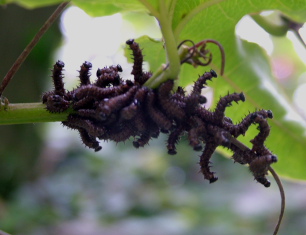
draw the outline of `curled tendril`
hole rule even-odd
[[[225,52],[223,47],[218,41],[211,39],[202,40],[196,44],[191,40],[188,39],[183,41],[179,44],[178,49],[182,47],[186,42],[191,42],[192,46],[187,48],[188,51],[181,61],[181,64],[186,63],[188,63],[194,66],[205,66],[209,65],[212,61],[213,60],[213,56],[210,50],[206,49],[207,43],[212,43],[218,46],[219,49],[221,53],[221,75],[223,75],[225,66]]]
[[[189,60],[193,58],[195,54],[195,50],[191,51],[193,52],[188,53],[187,57],[182,60],[181,59],[181,64],[188,62]],[[183,40],[177,47],[178,51],[184,44],[184,43],[189,42],[191,42],[193,48],[194,46],[195,48],[195,43],[191,40],[189,39],[185,39],[187,40]]]

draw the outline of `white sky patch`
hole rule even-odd
[[[95,18],[88,16],[85,12],[80,9],[76,7],[72,7],[66,10],[62,16],[61,28],[66,41],[65,44],[66,44],[64,49],[70,52],[65,56],[75,60],[79,57],[84,58],[85,55],[94,59],[100,55],[106,56],[110,56],[116,53],[118,46],[121,42],[121,32],[122,18],[120,14],[102,17],[95,17]]]
[[[247,41],[256,43],[266,50],[266,51],[270,56],[272,53],[274,48],[273,43],[271,39],[269,34],[262,29],[250,16],[244,16],[238,23],[236,26],[236,34],[241,38],[247,40]]]
[[[303,62],[305,65],[306,63],[306,50],[305,46],[304,46],[293,32],[289,31],[287,34],[287,36],[293,43],[293,45],[297,54]],[[306,29],[305,24],[299,31],[300,34],[304,41],[306,41]]]
[[[293,96],[294,102],[295,104],[303,115],[304,115],[305,118],[306,116],[305,100],[306,88],[306,83],[300,85],[296,90]]]
[[[120,14],[102,17],[92,17],[88,15],[82,10],[76,7],[70,7],[62,14],[61,21],[61,30],[64,37],[63,44],[55,56],[56,58],[65,62],[65,80],[68,84],[68,89],[75,86],[78,81],[76,78],[81,65],[85,61],[89,61],[93,64],[92,73],[92,79],[95,79],[95,71],[99,68],[101,68],[115,64],[122,64],[122,59],[126,64],[126,60],[122,53],[117,53],[123,40],[121,33],[123,19]]]
[[[295,111],[292,107],[280,92],[276,90],[274,86],[267,80],[268,78],[264,80],[263,80],[261,85],[264,89],[268,89],[272,96],[274,96],[279,102],[286,111],[286,115],[282,118],[286,121],[293,121],[298,123],[304,127],[305,129],[306,127],[306,123],[305,121],[296,110]],[[305,97],[305,93],[306,91],[305,89],[303,96]]]

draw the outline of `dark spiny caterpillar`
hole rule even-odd
[[[98,151],[102,148],[96,139],[120,142],[134,137],[133,145],[137,148],[142,147],[148,143],[151,138],[156,138],[161,133],[168,133],[167,148],[169,154],[176,154],[176,146],[182,136],[187,134],[190,144],[196,152],[204,148],[199,161],[200,167],[205,179],[212,183],[218,179],[210,169],[211,165],[210,159],[218,146],[223,146],[233,151],[233,160],[241,164],[248,164],[256,180],[268,188],[270,184],[266,177],[270,165],[278,160],[264,145],[265,140],[269,134],[270,128],[266,119],[274,117],[271,111],[262,110],[249,114],[238,124],[233,124],[230,118],[225,116],[225,110],[233,102],[245,101],[245,96],[241,93],[228,94],[220,99],[217,104],[215,110],[207,110],[202,104],[206,102],[206,97],[201,95],[201,91],[209,80],[218,76],[214,70],[202,74],[194,84],[191,94],[186,94],[183,88],[179,87],[173,93],[174,83],[172,79],[162,83],[156,90],[143,86],[152,73],[143,72],[142,68],[143,58],[142,51],[134,40],[127,40],[127,44],[133,52],[134,63],[132,73],[135,81],[121,79],[119,73],[123,71],[120,65],[97,69],[97,79],[94,83],[89,80],[91,63],[86,62],[81,66],[80,75],[80,86],[68,92],[64,88],[62,70],[65,64],[59,60],[54,66],[53,73],[54,90],[43,94],[43,101],[50,112],[62,112],[70,107],[75,111],[69,115],[67,120],[62,122],[67,127],[78,130],[84,144],[88,147]],[[250,142],[254,145],[251,150],[235,139],[239,136],[245,134],[249,127],[254,124],[259,124],[259,134]]]
[[[62,112],[71,107],[74,111],[62,124],[72,129],[78,130],[83,143],[88,147],[98,151],[102,149],[97,139],[121,142],[134,137],[133,146],[137,148],[142,147],[149,143],[151,138],[157,138],[160,133],[168,134],[167,146],[168,154],[177,154],[176,146],[182,136],[187,135],[190,145],[196,151],[203,151],[199,158],[200,169],[205,179],[212,183],[219,179],[211,169],[211,157],[218,146],[222,146],[233,151],[233,160],[241,164],[247,164],[255,179],[266,187],[271,186],[266,176],[270,170],[280,189],[282,199],[281,212],[273,234],[277,234],[284,213],[285,201],[285,195],[279,178],[270,165],[277,162],[277,157],[263,144],[271,131],[267,121],[268,118],[274,118],[271,110],[261,110],[248,114],[239,124],[233,124],[232,120],[225,116],[225,110],[233,102],[246,101],[243,93],[233,93],[220,98],[214,111],[209,110],[202,106],[207,100],[205,96],[201,95],[201,91],[210,80],[217,77],[217,72],[210,70],[198,78],[190,94],[186,94],[183,88],[179,87],[173,92],[174,84],[173,80],[168,80],[154,90],[143,85],[153,75],[149,72],[143,72],[142,66],[143,60],[142,51],[137,43],[132,39],[126,42],[132,51],[134,62],[132,73],[134,77],[133,81],[121,79],[119,73],[123,71],[120,65],[101,68],[96,73],[97,79],[94,83],[90,82],[90,71],[92,66],[90,62],[85,61],[79,70],[80,85],[71,91],[65,91],[62,72],[64,64],[61,60],[54,65],[53,76],[54,90],[44,93],[42,100],[49,112]],[[211,60],[211,55],[205,48],[205,43],[210,42],[217,44],[220,48],[223,60],[221,72],[223,72],[224,64],[224,52],[222,46],[213,40],[205,40],[189,48],[189,54],[181,63],[202,64],[197,59],[197,54],[209,55],[207,65]],[[254,145],[250,149],[236,139],[239,135],[244,135],[252,124],[257,124],[259,132],[250,142]]]
[[[80,85],[80,86],[85,85],[91,84],[90,83],[90,71],[92,67],[92,64],[90,62],[86,61],[85,61],[81,67],[81,70],[79,71]]]
[[[64,62],[60,61],[57,61],[54,66],[52,73],[53,82],[54,86],[54,90],[46,93],[45,93],[42,98],[44,104],[45,103],[48,110],[48,111],[53,112],[62,112],[68,109],[70,105],[70,98],[71,100],[70,94],[66,91],[64,87],[62,71],[64,66],[65,66]]]

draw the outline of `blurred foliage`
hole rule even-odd
[[[8,198],[14,191],[17,187],[30,177],[35,177],[35,172],[34,167],[42,146],[41,133],[42,126],[38,125],[30,125],[0,126],[0,139],[1,143],[0,152],[0,195],[4,198]],[[41,26],[48,16],[54,11],[54,7],[50,7],[31,11],[26,11],[18,6],[10,5],[5,8],[0,8],[0,51],[2,56],[1,65],[0,77],[4,77],[10,67]],[[43,38],[27,59],[3,94],[13,103],[30,102],[34,102],[40,99],[43,89],[44,83],[42,78],[47,77],[50,66],[50,61],[53,50],[58,44],[61,37],[58,29],[55,25]]]
[[[178,149],[180,153],[176,156],[169,156],[165,154],[165,147],[161,147],[166,139],[164,135],[159,140],[155,140],[148,146],[139,150],[131,149],[131,143],[122,144],[106,143],[101,154],[85,151],[75,138],[75,144],[62,151],[65,157],[60,159],[54,164],[48,164],[47,174],[42,175],[38,180],[26,183],[12,201],[6,205],[5,214],[0,221],[0,227],[6,231],[15,234],[66,235],[90,235],[96,234],[111,235],[115,234],[134,235],[147,234],[151,235],[172,234],[179,235],[192,234],[219,235],[270,234],[275,223],[279,205],[278,192],[275,183],[268,190],[253,180],[246,167],[233,163],[218,155],[213,157],[214,167],[218,174],[220,180],[214,184],[210,184],[204,180],[199,171],[197,154],[187,144],[187,140],[183,140]],[[305,187],[301,185],[290,183],[285,183],[288,200],[286,218],[280,234],[302,234],[306,232],[303,222],[305,218],[303,211]],[[45,151],[45,156],[56,158],[51,148],[49,154]],[[51,128],[58,128],[54,124]],[[298,190],[300,196],[295,195]]]

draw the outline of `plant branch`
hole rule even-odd
[[[173,34],[172,23],[173,22],[168,19],[172,18],[168,11],[164,1],[160,0],[159,2],[160,6],[160,16],[158,19],[161,29],[165,46],[165,49],[167,57],[167,62],[169,65],[165,70],[163,67],[158,70],[156,74],[155,72],[152,77],[144,85],[151,88],[156,88],[162,83],[170,79],[174,80],[177,79],[180,71],[180,60],[177,49],[177,44],[176,39]]]
[[[304,23],[300,23],[296,22],[295,21],[290,19],[283,15],[280,16],[284,24],[285,22],[286,26],[287,24],[289,29],[290,30],[294,33],[297,38],[306,49],[306,43],[304,39],[302,37],[299,31],[302,27],[303,27]]]
[[[285,209],[285,194],[284,189],[282,185],[282,183],[280,179],[277,174],[271,166],[270,165],[268,169],[274,178],[278,186],[280,192],[281,200],[281,209],[278,221],[276,227],[275,227],[273,235],[276,235],[278,232],[279,228],[281,224]]]
[[[4,105],[0,106],[0,125],[5,125],[22,124],[42,122],[50,122],[63,121],[67,120],[68,115],[73,112],[71,108],[63,112],[59,113],[51,113],[47,110],[45,105],[41,103],[23,103],[21,104],[9,104],[5,107]],[[249,148],[229,134],[228,132],[226,136],[231,142],[233,144],[242,151],[250,150]]]
[[[175,8],[177,1],[178,0],[171,0],[170,2],[168,11],[169,17],[170,22],[174,21],[173,20],[173,17],[175,9]]]
[[[24,103],[20,104],[10,104],[6,106],[1,106],[0,111],[0,125],[26,124],[27,123],[48,122],[63,121],[67,119],[68,114],[72,112],[70,109],[64,112],[60,113],[51,113],[47,110],[45,105],[41,103]]]
[[[51,113],[47,110],[45,105],[41,103],[23,103],[21,104],[9,104],[5,107],[4,105],[0,106],[0,125],[28,124],[33,123],[48,122],[52,122],[63,121],[67,120],[68,115],[73,112],[71,108],[63,112],[59,113]],[[230,141],[234,145],[242,151],[251,150],[241,142],[236,139],[227,132],[226,136]]]
[[[0,86],[0,96],[1,98],[3,92],[11,80],[12,78],[18,70],[21,65],[41,38],[54,22],[58,17],[67,5],[70,2],[65,2],[61,4],[58,7],[48,19],[40,29],[29,44],[26,47],[14,63],[13,65],[5,76]]]

